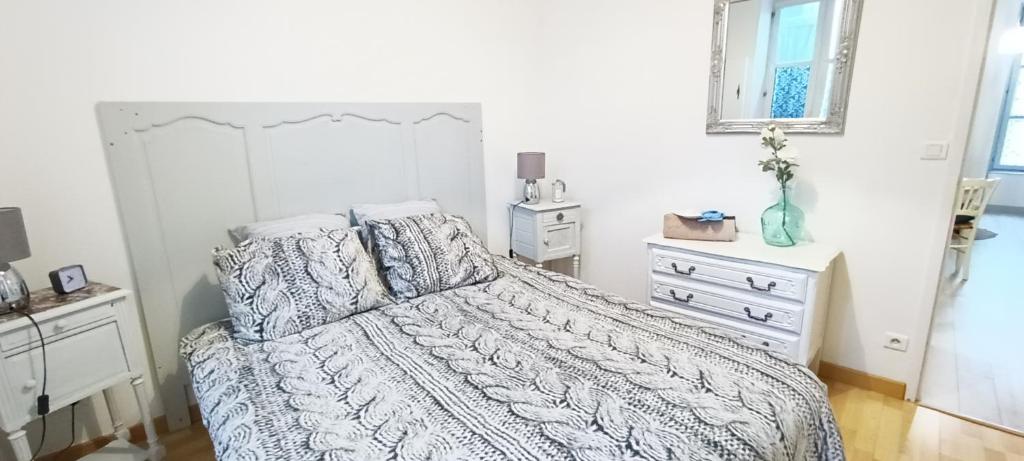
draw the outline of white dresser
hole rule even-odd
[[[828,311],[833,262],[840,252],[834,248],[816,243],[802,243],[794,247],[782,248],[769,246],[756,234],[740,234],[735,242],[709,242],[667,239],[658,234],[644,240],[649,255],[648,300],[652,306],[680,313],[737,333],[751,345],[768,348],[816,370],[819,361]]]
[[[539,268],[543,262],[571,257],[573,265],[573,277],[578,278],[580,265],[581,204],[573,202],[546,202],[531,205],[521,204],[511,204],[512,213],[512,227],[511,246],[514,253],[532,260]]]
[[[86,288],[68,295],[58,296],[49,289],[33,292],[30,304],[26,312],[34,318],[42,332],[45,348],[45,376],[43,365],[43,350],[37,330],[27,318],[16,313],[3,313],[0,317],[0,429],[6,432],[18,461],[30,461],[36,441],[30,443],[23,428],[29,422],[37,418],[37,399],[45,384],[52,412],[103,391],[116,435],[123,440],[115,443],[118,449],[108,459],[161,459],[165,451],[157,439],[149,409],[149,397],[143,382],[144,364],[137,361],[128,348],[139,343],[137,337],[138,325],[129,324],[127,297],[130,291],[91,282]],[[112,385],[128,381],[134,389],[149,448],[142,450],[126,443],[129,434],[111,393]],[[50,427],[49,431],[67,431],[66,427]],[[89,459],[104,459],[102,450]]]

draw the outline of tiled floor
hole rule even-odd
[[[961,284],[958,278],[946,277],[940,289],[921,387],[921,402],[926,405],[1015,429],[1024,432],[1024,215],[990,214],[982,220],[981,227],[999,233],[994,239],[976,241],[970,280]],[[945,274],[950,275],[953,269],[950,256]]]

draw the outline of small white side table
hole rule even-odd
[[[573,277],[580,278],[580,241],[582,218],[580,204],[575,202],[564,202],[558,203],[544,201],[535,205],[517,204],[510,204],[512,211],[512,249],[514,254],[523,256],[533,261],[537,267],[542,267],[544,262],[572,257]]]
[[[130,291],[92,282],[86,288],[68,295],[57,295],[48,289],[33,292],[27,311],[38,323],[45,341],[47,392],[52,412],[102,391],[104,395],[116,436],[124,441],[117,446],[126,446],[129,434],[112,394],[112,386],[128,381],[133,387],[147,439],[148,450],[129,445],[131,449],[139,454],[136,459],[161,460],[166,452],[158,440],[149,409],[149,397],[144,385],[144,364],[138,363],[128,347],[137,343],[138,326],[129,324],[127,297]],[[43,380],[43,358],[39,334],[28,319],[18,313],[3,313],[0,317],[0,429],[5,431],[18,461],[29,461],[32,456],[32,448],[23,427],[37,417],[36,401],[42,390]]]

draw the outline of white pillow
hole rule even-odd
[[[371,257],[373,257],[371,237],[366,222],[373,220],[385,220],[425,214],[440,213],[440,207],[434,199],[428,200],[418,200],[384,204],[365,204],[353,205],[350,211],[350,224],[354,227],[361,227],[359,234],[366,248],[371,251]]]
[[[252,237],[276,238],[298,234],[318,232],[321,228],[334,229],[344,229],[348,227],[343,216],[335,214],[308,214],[286,218],[252,223],[227,230],[234,244],[238,244]]]
[[[367,204],[353,205],[350,212],[353,225],[365,227],[366,222],[372,220],[385,220],[425,214],[440,213],[441,209],[435,200],[417,200],[404,202],[385,204]]]

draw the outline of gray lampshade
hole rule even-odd
[[[31,255],[27,237],[22,216],[21,209],[14,207],[8,207],[4,208],[0,208],[0,263],[7,263],[27,258]]]
[[[521,152],[517,154],[517,177],[520,179],[541,179],[545,177],[545,153],[541,152]]]

